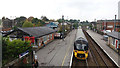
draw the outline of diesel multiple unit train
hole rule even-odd
[[[74,41],[74,47],[73,56],[77,59],[84,60],[88,58],[88,42],[84,34],[82,29],[79,28],[77,31],[75,43]]]

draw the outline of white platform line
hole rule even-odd
[[[72,64],[73,54],[73,50],[72,53],[70,61],[70,66],[69,64],[70,67],[68,68],[71,68]]]

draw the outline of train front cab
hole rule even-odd
[[[85,60],[88,58],[88,44],[86,43],[85,45],[87,46],[83,46],[81,47],[85,49],[77,49],[75,43],[74,44],[74,48],[73,55],[76,59]]]
[[[74,54],[73,52],[75,58],[77,59],[84,60],[88,58],[88,51],[82,51],[74,50]]]

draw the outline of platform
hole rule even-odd
[[[107,41],[106,43],[103,39],[103,36],[97,33],[90,30],[87,30],[87,32],[93,39],[104,51],[112,60],[119,68],[120,66],[120,55],[118,55],[118,53],[113,50],[113,49],[106,45]]]
[[[36,54],[38,58],[37,57],[39,64],[39,66],[69,66],[67,67],[71,66],[71,62],[72,58],[70,57],[72,57],[73,45],[75,38],[76,34],[76,30],[74,30],[68,34],[64,40],[62,39],[56,39],[52,42],[44,47],[38,51],[37,52]]]

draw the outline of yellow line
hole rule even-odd
[[[66,58],[68,54],[69,49],[70,49],[70,44],[69,47],[67,50],[66,54],[65,55],[61,66],[63,66]],[[62,68],[63,67],[61,67],[61,68]]]

